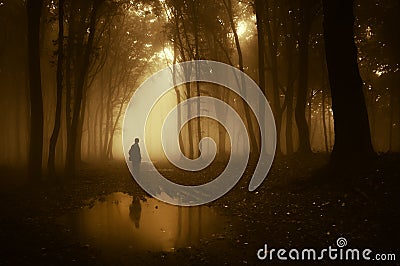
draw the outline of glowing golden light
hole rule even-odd
[[[366,31],[366,38],[369,39],[371,38],[373,34],[372,35],[372,30],[370,26],[367,26]]]
[[[380,76],[389,72],[390,70],[389,65],[387,64],[381,64],[383,65],[378,65],[378,68],[372,71],[374,72],[376,76],[380,77]]]
[[[161,136],[162,129],[163,125],[167,127],[167,131],[171,133],[167,137],[169,142],[173,143],[175,140],[174,136],[176,136],[177,132],[177,124],[168,124],[164,125],[164,121],[169,112],[176,104],[176,95],[174,91],[170,90],[157,102],[150,114],[148,118],[145,131],[146,136],[146,142],[150,155],[154,159],[159,159],[164,157],[163,152]]]
[[[237,33],[239,37],[243,36],[246,33],[247,29],[247,23],[244,21],[239,21],[237,27]]]
[[[171,90],[162,96],[154,106],[148,117],[144,132],[145,136],[143,134],[143,129],[138,127],[138,123],[135,119],[144,113],[150,103],[146,102],[144,99],[154,97],[154,94],[157,94],[157,90],[149,90],[145,91],[135,92],[135,96],[132,100],[135,104],[128,107],[126,116],[127,114],[133,119],[125,122],[123,134],[127,134],[129,137],[124,139],[124,144],[125,149],[129,149],[133,142],[134,138],[138,137],[140,140],[140,146],[146,145],[148,151],[151,158],[149,158],[142,152],[142,157],[143,161],[155,160],[163,158],[164,155],[161,140],[161,134],[164,121],[170,110],[176,106],[176,95],[174,90]],[[172,143],[176,140],[175,136],[177,135],[177,123],[165,125],[165,126],[170,135],[166,136],[168,142]],[[164,80],[154,80],[153,85],[155,87],[162,86]],[[144,142],[144,137],[146,138],[145,143]]]
[[[169,46],[167,46],[163,48],[162,51],[159,52],[159,57],[165,59],[169,60],[167,61],[172,61],[174,58],[174,53],[171,47]]]

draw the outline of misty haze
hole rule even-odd
[[[335,245],[338,237],[346,237],[349,248],[368,247],[376,253],[399,254],[399,236],[400,108],[399,0],[324,0],[320,1],[236,0],[0,0],[0,196],[1,200],[0,231],[0,264],[11,265],[109,265],[225,265],[255,264],[259,262],[256,252],[265,245],[286,248],[324,248]],[[239,88],[240,94],[220,84],[195,80],[200,76],[215,75],[216,70],[197,67],[180,69],[177,64],[199,60],[222,62],[243,72],[258,85],[260,94],[251,92],[249,85],[236,72],[217,74]],[[168,182],[188,186],[201,186],[213,182],[225,172],[232,188],[224,185],[222,197],[193,207],[181,203],[184,197],[196,202],[210,191],[190,193],[171,191],[155,180],[161,174]],[[157,79],[145,82],[162,69],[170,73],[170,89],[158,95],[167,80]],[[252,190],[249,184],[259,166],[267,168],[268,174]],[[138,180],[142,180],[154,193],[150,193]],[[247,103],[240,93],[253,100]],[[222,102],[229,106],[217,106]]]

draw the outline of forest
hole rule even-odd
[[[344,235],[352,247],[368,247],[384,254],[398,253],[399,198],[398,193],[400,166],[400,73],[399,2],[395,0],[282,0],[10,0],[0,0],[0,113],[0,180],[1,205],[0,235],[3,240],[0,256],[5,264],[103,264],[131,265],[140,260],[144,264],[258,264],[256,253],[266,242],[277,247],[326,247]],[[169,69],[175,78],[176,64],[200,60],[218,61],[242,71],[256,83],[271,107],[276,133],[274,161],[265,181],[253,192],[246,191],[257,164],[264,164],[262,137],[268,119],[258,121],[261,103],[255,109],[238,94],[218,84],[194,81],[172,87],[155,103],[140,97],[141,108],[130,114],[129,107],[138,88],[152,75],[163,69]],[[150,163],[168,180],[185,185],[204,184],[222,173],[234,154],[249,157],[241,179],[232,190],[218,200],[196,207],[173,206],[156,200],[129,173],[128,148],[138,136],[142,153],[141,171],[150,173]],[[214,140],[217,155],[206,169],[188,174],[169,161],[160,138],[164,119],[178,105],[175,122],[165,130],[170,133],[167,142],[173,142],[173,134],[178,134],[178,144],[173,151],[190,160],[198,159],[209,147],[202,149],[199,145],[205,136]],[[213,97],[230,105],[246,127],[246,137],[237,133],[233,139],[222,122],[199,115],[211,112],[213,108],[201,102],[200,96]],[[137,133],[137,123],[128,123],[126,117],[140,116],[145,108],[154,104],[144,135]],[[170,233],[168,240],[153,244],[166,235],[155,236],[157,231]],[[189,77],[200,75],[197,69],[184,69]],[[96,232],[97,220],[108,221]],[[198,115],[183,124],[184,115]],[[226,120],[231,119],[225,109],[220,113]],[[229,258],[219,255],[217,249],[229,254]],[[181,105],[192,98],[193,106]],[[251,147],[246,155],[246,142]]]

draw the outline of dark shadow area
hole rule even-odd
[[[254,192],[247,192],[249,176],[245,175],[232,191],[218,200],[203,207],[182,208],[158,202],[151,198],[134,183],[123,161],[104,165],[88,165],[80,171],[78,178],[58,183],[43,182],[39,185],[21,186],[2,190],[0,235],[3,240],[0,253],[3,263],[16,265],[35,264],[47,265],[55,264],[68,265],[72,263],[87,264],[119,263],[124,264],[140,261],[145,264],[161,264],[174,265],[178,263],[215,265],[225,263],[238,265],[257,262],[256,251],[266,243],[271,247],[297,248],[304,247],[324,248],[335,244],[338,237],[346,237],[349,247],[371,249],[375,252],[395,252],[400,240],[397,228],[400,221],[398,202],[400,156],[396,154],[381,155],[366,174],[350,184],[320,168],[330,158],[322,154],[316,154],[306,158],[297,156],[276,158],[267,180]]]

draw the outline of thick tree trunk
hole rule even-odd
[[[308,48],[309,36],[311,24],[310,17],[310,11],[308,6],[307,6],[301,10],[301,31],[299,37],[299,74],[298,89],[296,101],[295,118],[298,130],[299,138],[299,144],[298,153],[311,153],[311,149],[309,132],[309,128],[306,119],[305,112],[307,100],[308,90],[308,65],[309,67]]]
[[[362,81],[359,72],[357,61],[357,50],[354,40],[353,23],[354,25],[353,4],[353,0],[323,0],[324,18],[324,35],[326,56],[332,99],[332,106],[334,118],[335,141],[331,157],[331,163],[342,165],[347,162],[356,163],[362,163],[364,159],[373,157],[374,153],[372,146],[368,116],[362,89]]]
[[[64,50],[63,46],[64,44],[63,40],[64,36],[64,0],[59,0],[58,11],[58,24],[59,28],[58,37],[58,48],[57,75],[56,80],[57,78],[56,106],[55,119],[53,131],[50,140],[49,150],[48,165],[48,171],[49,176],[53,176],[55,173],[55,162],[56,146],[59,134],[61,123],[62,94],[63,74],[63,70]]]
[[[43,133],[43,105],[41,81],[40,54],[39,36],[40,34],[40,23],[42,4],[42,0],[28,0],[26,4],[28,20],[28,49],[29,71],[30,101],[30,113],[31,117],[30,122],[30,135],[29,158],[29,174],[32,180],[36,180],[40,179],[42,172]]]

